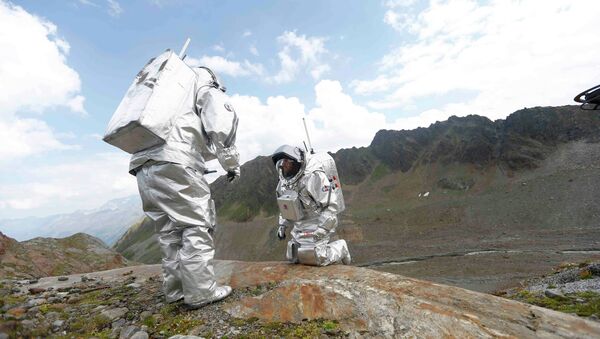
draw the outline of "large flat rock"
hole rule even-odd
[[[394,337],[400,336],[417,337],[449,337],[470,338],[502,337],[535,338],[543,337],[600,338],[600,324],[570,315],[490,295],[358,267],[336,265],[323,268],[289,264],[281,262],[259,262],[215,261],[215,270],[219,281],[230,285],[234,288],[249,288],[262,285],[258,295],[249,294],[237,300],[227,300],[221,304],[223,309],[233,316],[241,318],[258,318],[265,321],[300,322],[305,319],[321,319],[337,320],[342,329],[371,336]],[[88,277],[101,278],[105,281],[120,280],[132,274],[141,279],[161,274],[159,265],[145,265],[87,274]],[[58,282],[55,277],[43,278],[36,284],[28,287],[57,287],[75,282],[81,275],[73,275],[67,282]]]

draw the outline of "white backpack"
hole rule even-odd
[[[328,192],[335,191],[337,194],[330,196],[335,199],[338,207],[337,213],[340,213],[345,210],[345,204],[340,180],[334,159],[326,152],[325,152],[308,155],[308,162],[305,171],[313,172],[314,171],[323,171],[326,175],[333,189]]]
[[[176,54],[168,50],[155,58],[151,59],[137,75],[112,117],[109,123],[103,140],[131,154],[165,143],[167,137],[172,127],[174,119],[184,110],[193,107],[194,85],[198,75]]]

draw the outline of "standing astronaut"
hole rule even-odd
[[[277,235],[280,240],[286,239],[286,227],[292,226],[291,235],[292,239],[288,242],[286,256],[291,262],[317,266],[324,266],[340,262],[347,265],[351,263],[351,257],[345,240],[340,240],[329,242],[338,224],[337,214],[344,210],[345,206],[335,163],[332,157],[326,153],[310,154],[297,147],[283,145],[276,150],[272,156],[273,161],[279,174],[279,181],[276,191],[280,214]]]
[[[162,254],[163,288],[166,299],[169,303],[183,299],[187,307],[196,308],[227,297],[232,291],[230,286],[218,286],[215,280],[212,262],[214,251],[212,232],[215,222],[214,202],[211,198],[209,185],[204,175],[206,168],[205,162],[216,158],[227,173],[230,182],[240,176],[239,156],[235,143],[238,118],[225,93],[214,74],[209,69],[201,67],[194,69],[198,76],[190,93],[190,99],[182,106],[164,143],[133,154],[130,163],[130,173],[136,175],[145,214],[154,222]]]

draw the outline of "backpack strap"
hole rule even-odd
[[[198,68],[201,68],[206,70],[210,75],[212,79],[210,86],[214,87],[222,91],[222,92],[226,92],[226,87],[222,86],[218,81],[216,76],[213,71],[209,68],[204,66],[198,66]]]

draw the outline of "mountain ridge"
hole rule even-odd
[[[120,254],[111,250],[99,239],[84,233],[77,233],[65,238],[53,238],[37,237],[26,241],[20,242],[7,236],[0,232],[0,276],[4,277],[27,278],[37,278],[45,276],[79,273],[122,267],[128,265],[128,261]]]
[[[139,195],[133,195],[128,197],[113,199],[108,201],[96,208],[88,210],[78,210],[74,212],[41,217],[35,217],[0,220],[0,231],[1,231],[20,241],[24,241],[37,237],[53,237],[57,238],[70,236],[80,232],[89,234],[99,238],[108,245],[114,244],[129,228],[132,224],[143,216]]]
[[[485,117],[474,115],[463,117],[452,116],[448,120],[411,130],[381,130],[376,133],[370,145],[366,147],[341,149],[332,155],[337,165],[342,184],[357,184],[365,180],[380,163],[392,170],[406,172],[417,166],[438,163],[445,165],[456,163],[470,164],[480,168],[495,166],[507,172],[536,168],[559,144],[577,140],[600,142],[600,115],[580,110],[578,106],[562,106],[557,107],[537,107],[519,110],[504,119],[492,121]],[[269,156],[260,156],[242,165],[243,176],[231,186],[223,175],[212,183],[211,187],[219,215],[235,221],[248,221],[261,214],[274,215],[277,209],[273,194],[278,178]]]

